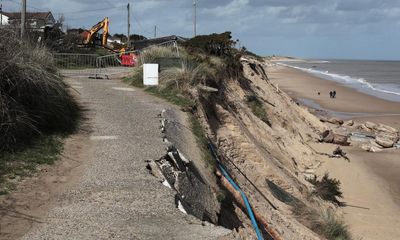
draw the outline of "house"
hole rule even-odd
[[[26,15],[26,29],[28,30],[44,32],[45,27],[52,27],[56,24],[56,20],[51,12],[27,12]],[[7,16],[9,25],[15,26],[19,26],[21,23],[21,13],[19,12],[4,12],[3,15]]]

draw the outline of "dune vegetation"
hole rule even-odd
[[[8,175],[12,175],[17,172],[21,174],[27,169],[33,169],[36,164],[54,162],[54,156],[61,151],[60,137],[75,130],[77,126],[80,114],[80,107],[71,94],[68,85],[64,83],[55,66],[52,55],[45,48],[35,47],[24,41],[21,41],[13,31],[5,29],[0,29],[0,146],[0,184],[5,181]],[[33,156],[37,156],[33,158],[25,154]]]

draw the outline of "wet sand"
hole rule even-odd
[[[388,150],[378,153],[372,153],[366,152],[357,147],[344,147],[350,159],[350,163],[341,159],[332,159],[321,157],[323,163],[316,174],[321,175],[328,171],[330,176],[339,179],[342,183],[341,187],[347,206],[342,208],[345,220],[354,236],[354,239],[400,239],[400,150]],[[278,85],[280,89],[286,92],[294,98],[315,108],[325,109],[328,113],[347,119],[353,119],[359,122],[369,121],[387,124],[400,129],[400,103],[385,100],[365,94],[331,81],[321,79],[299,70],[278,66],[269,69],[269,76],[272,82]],[[336,146],[329,144],[315,144],[314,148],[322,152],[331,153]],[[337,99],[331,99],[328,95],[331,90],[337,90]]]
[[[339,84],[333,81],[324,80],[299,70],[281,66],[276,66],[269,69],[269,76],[272,82],[277,85],[283,90],[294,98],[306,98],[310,102],[324,109],[328,109],[333,113],[344,119],[354,119],[362,122],[367,121],[378,122],[390,125],[400,129],[400,103],[382,99],[363,93],[357,91]],[[337,93],[335,100],[329,97],[329,92],[335,90]]]

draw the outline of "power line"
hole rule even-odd
[[[114,5],[107,0],[103,0],[103,2],[107,4],[111,7],[115,7],[115,5]]]
[[[167,36],[168,35],[170,35],[164,31],[162,29],[161,30],[159,25],[157,25],[157,26],[157,32],[159,32]]]
[[[153,35],[153,32],[148,31],[144,29],[140,22],[137,18],[135,14],[133,14],[133,17],[136,22],[141,30],[143,31],[141,32],[144,32],[150,35],[150,36]]]
[[[197,4],[196,0],[193,0],[193,23],[194,37],[196,37],[197,33]]]
[[[31,5],[27,5],[27,7],[33,9],[41,11],[48,11],[47,9],[43,9],[35,7]],[[19,5],[20,6],[22,5],[21,2],[20,2],[13,0],[3,0],[6,2],[11,2]]]
[[[62,14],[66,14],[83,13],[89,12],[104,11],[114,9],[118,9],[118,8],[122,9],[122,6],[117,6],[113,7],[102,8],[94,9],[90,9],[77,11],[61,12],[57,12],[55,13]]]

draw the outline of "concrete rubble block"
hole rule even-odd
[[[397,135],[381,134],[379,134],[376,138],[376,143],[385,148],[391,148],[395,145],[398,140],[399,139]]]
[[[148,163],[147,168],[154,177],[155,177],[160,181],[164,180],[165,179],[164,176],[161,171],[159,167],[155,162],[156,161],[150,160],[146,162]]]
[[[326,130],[326,131],[322,133],[321,137],[323,142],[328,143],[332,143],[334,138],[334,135],[332,131],[330,130]]]
[[[381,132],[389,133],[394,134],[398,134],[399,132],[400,131],[394,128],[383,124],[379,124],[374,127],[374,130]]]
[[[350,120],[345,122],[344,121],[343,126],[353,126],[354,125],[354,121],[352,120]]]
[[[383,150],[381,146],[380,146],[374,142],[370,142],[370,143],[363,144],[361,147],[362,149],[366,151],[375,153],[377,152],[381,152]]]
[[[371,129],[369,128],[364,124],[359,124],[361,125],[357,125],[356,128],[357,129],[364,132],[371,132]]]
[[[370,122],[365,122],[364,124],[366,128],[368,128],[370,130],[374,130],[377,125],[377,124]]]
[[[370,141],[375,139],[375,135],[367,134],[358,132],[355,132],[351,133],[351,138],[350,136],[351,141],[356,142],[370,142]]]
[[[328,119],[324,118],[321,118],[320,121],[322,122],[326,122],[337,125],[343,125],[344,123],[344,121],[339,119],[333,118]]]
[[[321,141],[327,143],[332,143],[344,146],[349,146],[350,144],[350,143],[347,136],[334,133],[332,130],[327,130],[321,134]]]

